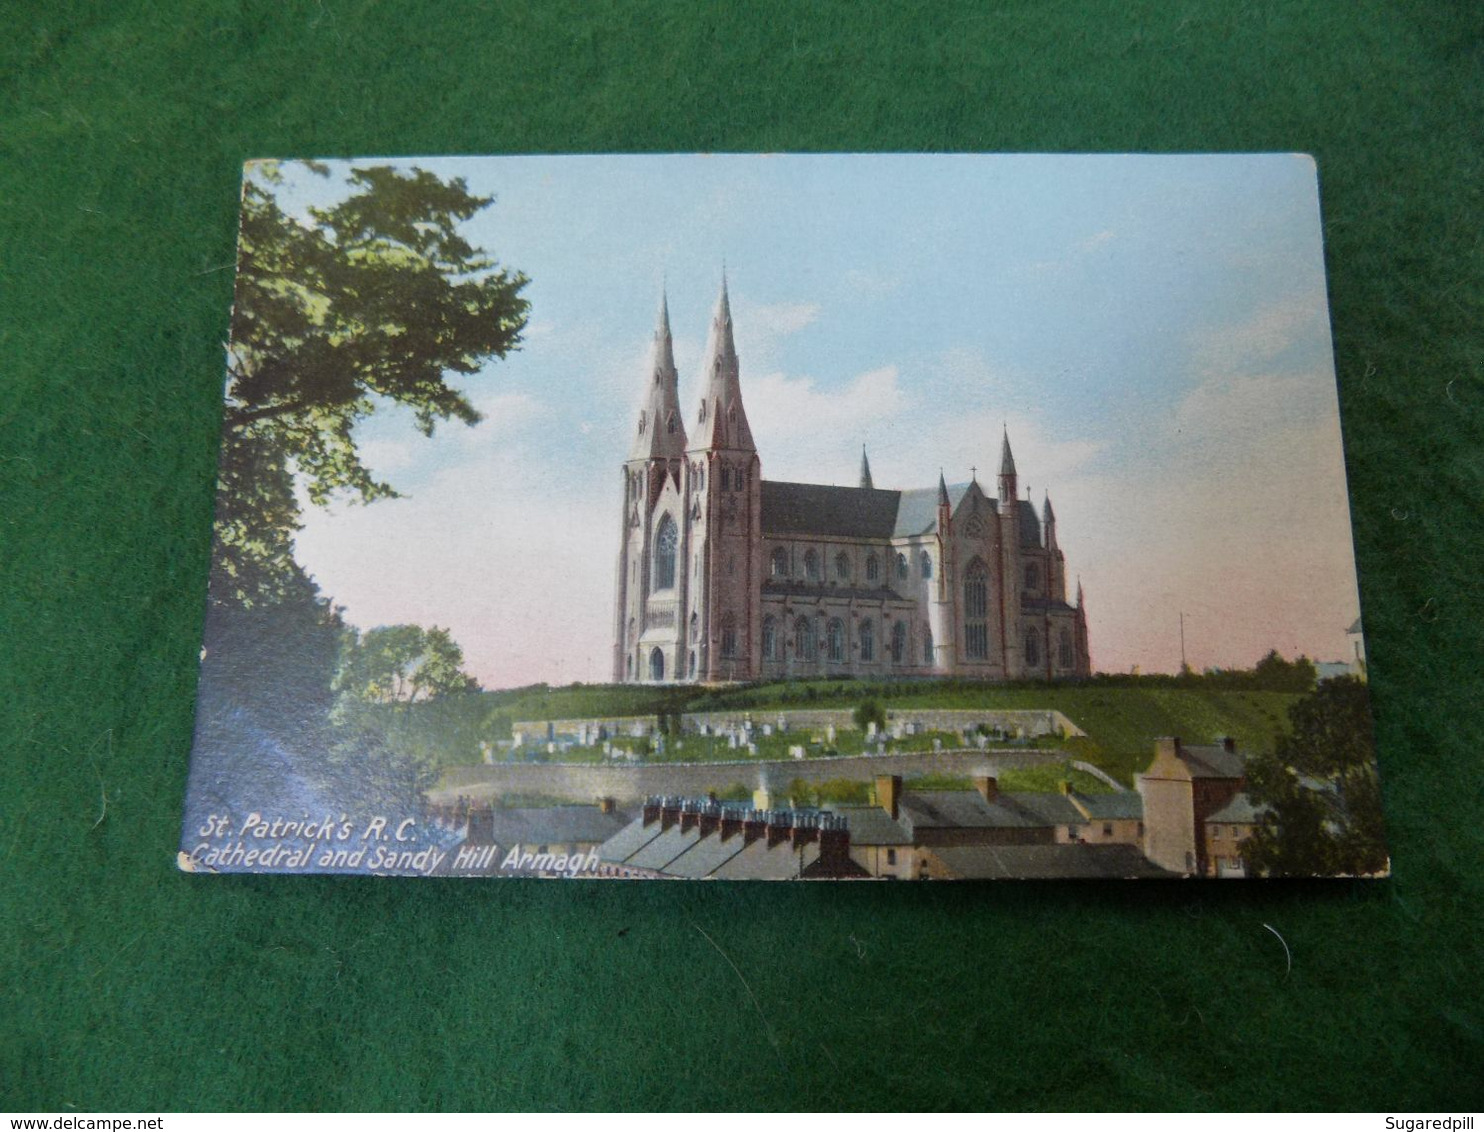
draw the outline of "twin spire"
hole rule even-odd
[[[756,450],[741,397],[740,375],[725,275],[711,321],[703,363],[703,392],[691,434],[696,449],[718,448]],[[679,408],[678,385],[666,294],[662,293],[649,359],[645,395],[629,460],[682,459],[690,445]]]

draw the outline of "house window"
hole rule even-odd
[[[865,570],[865,574],[867,581],[874,582],[879,580],[880,570],[880,565],[879,560],[876,555],[872,554],[866,559]]]
[[[675,585],[676,555],[678,536],[676,525],[671,517],[667,513],[661,521],[655,543],[653,579],[653,587],[656,591],[671,589]]]
[[[838,580],[848,580],[850,573],[850,565],[848,556],[843,552],[838,554],[835,560],[835,569]]]
[[[921,575],[924,580],[930,580],[933,575],[933,571],[932,558],[929,552],[925,551],[921,553]]]
[[[735,659],[737,654],[737,634],[734,619],[731,614],[727,614],[722,617],[720,636],[721,658],[726,659]]]
[[[1113,834],[1113,826],[1111,822],[1105,822],[1103,825],[1103,835],[1110,838]]]
[[[869,620],[863,620],[859,630],[861,661],[869,662],[874,660],[874,623]]]
[[[762,625],[762,649],[763,659],[770,661],[776,659],[776,621],[774,617],[770,616],[764,618]]]
[[[987,660],[989,655],[988,639],[988,569],[982,559],[975,558],[966,570],[964,586],[965,652],[967,658],[973,660]]]
[[[892,663],[901,664],[907,654],[907,628],[904,622],[898,621],[893,624],[891,639],[890,652]]]
[[[1040,640],[1038,631],[1032,627],[1025,633],[1025,664],[1030,665],[1038,665],[1040,661]]]
[[[837,618],[830,621],[827,628],[827,651],[828,659],[833,662],[843,662],[845,658],[844,653],[844,630],[842,621]]]
[[[795,623],[795,654],[797,660],[813,662],[817,658],[817,642],[814,624],[812,618],[805,616],[800,616]]]
[[[812,581],[818,580],[819,576],[819,564],[818,557],[815,551],[811,549],[807,551],[804,557],[804,566],[806,578]]]
[[[778,578],[786,577],[788,572],[788,556],[785,548],[779,547],[772,552],[771,561],[771,573],[773,577]]]
[[[887,849],[886,856],[887,864],[894,867],[897,863],[897,854],[895,849]]]
[[[896,557],[896,563],[897,577],[901,580],[906,580],[909,576],[909,565],[905,554],[898,553]]]

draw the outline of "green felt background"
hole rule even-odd
[[[66,4],[24,0],[0,21],[0,721],[0,1109],[675,1107],[1478,1107],[1483,1104],[1481,650],[1481,22],[1474,2],[677,5],[307,2]],[[1396,876],[1389,883],[764,887],[185,877],[174,870],[202,610],[240,161],[251,156],[597,151],[854,150],[1309,150],[1319,159],[1347,451]]]

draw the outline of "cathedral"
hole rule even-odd
[[[1085,678],[1091,669],[1081,585],[1074,606],[1066,601],[1066,573],[1049,496],[1039,512],[1020,496],[1008,435],[1003,436],[997,498],[988,497],[978,482],[907,490],[877,489],[863,450],[858,487],[841,487],[766,480],[746,416],[726,285],[723,280],[705,348],[702,395],[690,429],[682,419],[667,306],[662,299],[631,450],[623,468],[623,510],[616,584],[613,679],[629,683],[710,683],[849,675],[882,678],[949,676],[990,681]]]

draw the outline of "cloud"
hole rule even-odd
[[[1234,373],[1266,365],[1300,342],[1312,342],[1317,334],[1329,340],[1323,289],[1316,293],[1301,299],[1267,305],[1247,318],[1194,332],[1191,341],[1192,358],[1198,370],[1208,373]]]

